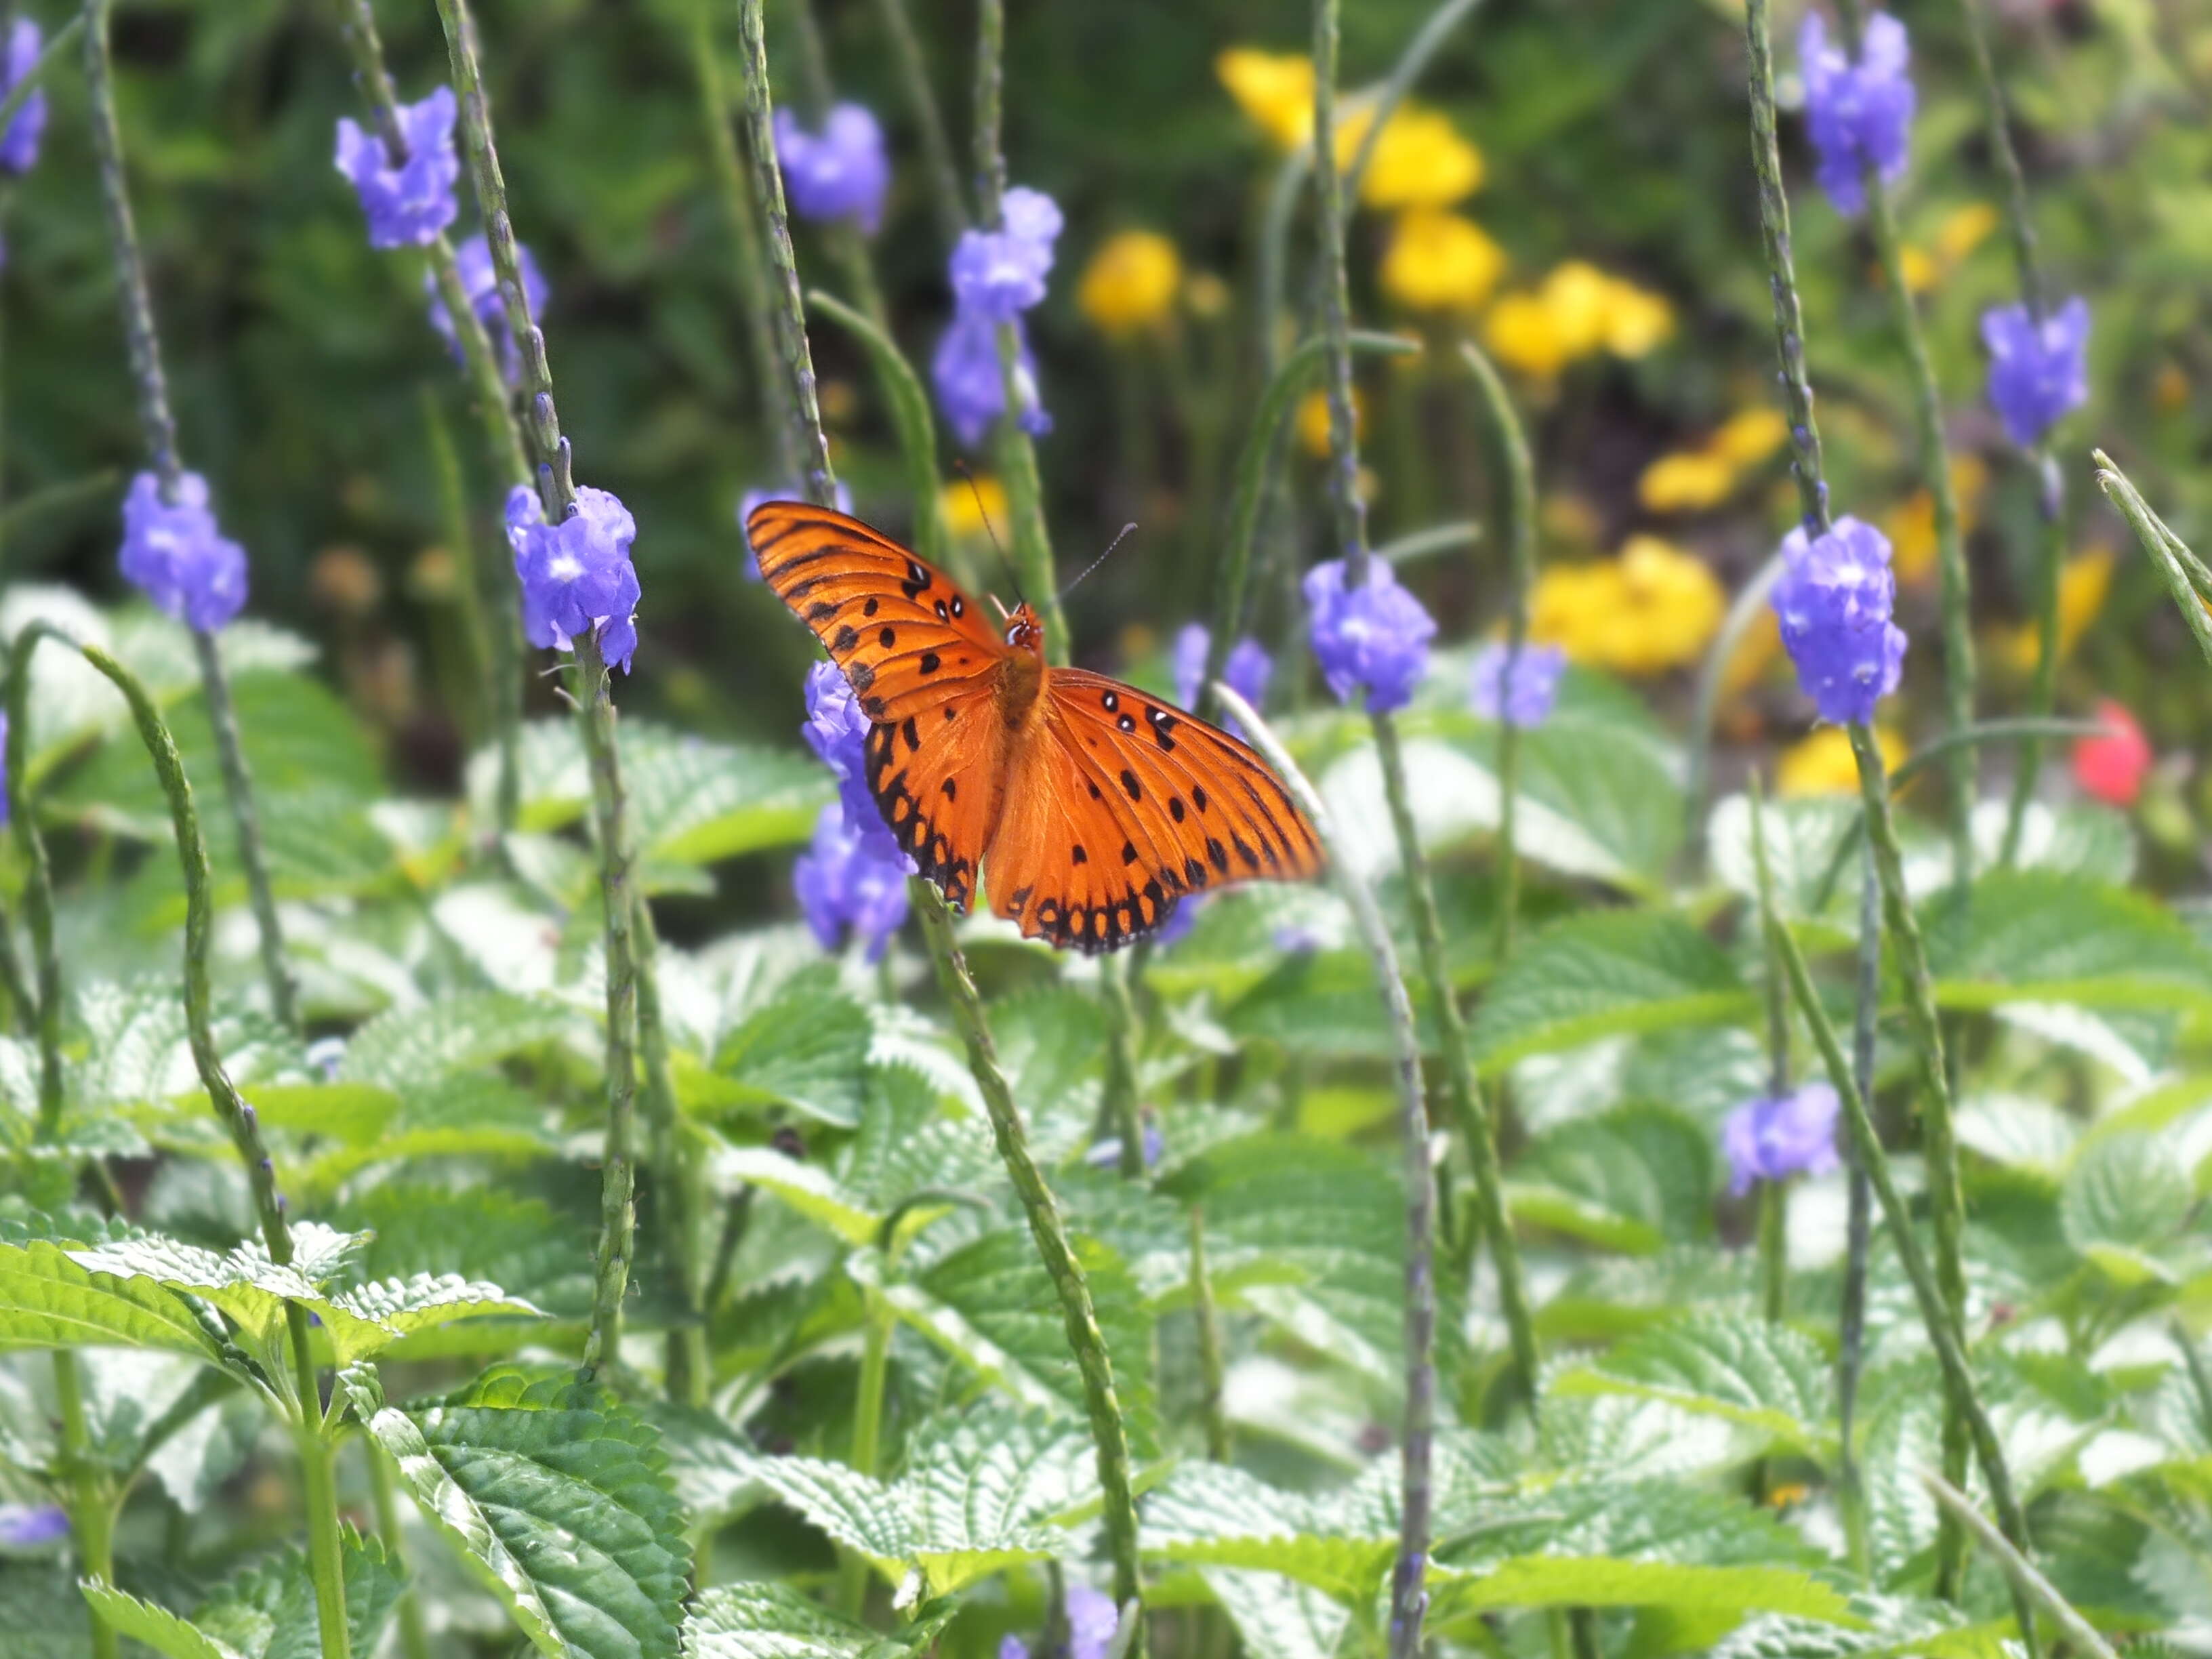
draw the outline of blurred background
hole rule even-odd
[[[1492,0],[1455,28],[1379,149],[1351,235],[1356,319],[1443,343],[1470,333],[1499,361],[1529,422],[1542,505],[1535,632],[1678,713],[1729,595],[1792,520],[1746,136],[1740,10],[1724,0]],[[458,373],[427,321],[417,260],[373,252],[331,152],[336,119],[361,111],[329,7],[273,0],[127,5],[115,22],[126,146],[185,451],[253,562],[253,612],[312,635],[407,793],[455,788],[471,720],[453,598],[458,539],[491,536],[495,489]],[[1291,0],[1053,0],[1011,9],[1005,135],[1012,180],[1048,191],[1067,213],[1049,299],[1029,319],[1053,431],[1041,443],[1048,514],[1065,577],[1133,520],[1139,530],[1070,604],[1079,662],[1158,678],[1173,631],[1206,609],[1234,461],[1261,384],[1267,209],[1308,97],[1285,61],[1305,52],[1307,8]],[[644,645],[623,705],[707,732],[790,744],[811,644],[743,568],[735,508],[746,490],[779,491],[736,289],[708,83],[735,87],[733,8],[686,0],[487,0],[478,9],[516,224],[551,286],[544,320],[580,480],[616,490],[636,514]],[[2060,433],[2072,514],[2061,712],[2117,698],[2147,726],[2160,754],[2154,839],[2192,865],[2201,698],[2186,634],[2089,482],[2088,448],[2104,445],[2189,539],[2212,513],[2212,8],[2197,0],[1996,0],[1990,21],[2052,281],[2092,302],[2091,401]],[[77,75],[54,76],[46,156],[5,200],[4,331],[6,580],[64,580],[112,599],[118,498],[138,452]],[[1905,3],[1921,106],[1898,210],[1951,421],[1991,706],[2014,708],[2033,659],[2024,578],[2035,548],[2035,484],[1984,404],[1977,318],[2015,289],[1954,9]],[[1798,259],[1836,507],[1884,525],[1896,546],[1907,631],[1933,640],[1934,544],[1928,498],[1913,486],[1910,409],[1871,246],[1812,188],[1800,125],[1784,107]],[[1434,349],[1405,365],[1360,365],[1366,479],[1377,541],[1489,514],[1478,407],[1461,371]],[[872,0],[814,0],[836,94],[875,110],[890,133],[895,179],[872,253],[896,338],[921,368],[951,315],[945,234]],[[848,336],[817,319],[812,339],[836,459],[863,516],[899,532],[911,521],[906,480],[871,372]],[[1785,789],[1847,781],[1848,754],[1816,734],[1769,630],[1755,630],[1729,672],[1721,729],[1732,756],[1778,755]],[[1493,538],[1407,568],[1450,640],[1493,627],[1499,583]],[[973,8],[915,0],[927,70],[964,156]],[[1424,0],[1361,0],[1344,17],[1345,86],[1376,82],[1433,9]],[[434,9],[378,8],[403,98],[447,78]],[[1318,461],[1299,437],[1269,538],[1308,559],[1319,547]],[[1936,728],[1933,650],[1917,651],[1896,713],[1902,743]],[[804,106],[790,8],[769,6],[778,100]],[[951,520],[972,538],[975,499],[940,422]],[[795,228],[806,282],[843,289],[818,229]],[[1312,234],[1303,211],[1289,234],[1285,292],[1303,296]],[[765,864],[724,889],[742,907],[786,903]],[[1796,98],[1794,5],[1778,20],[1785,107]],[[1272,596],[1258,622],[1272,644],[1293,620]]]

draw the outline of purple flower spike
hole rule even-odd
[[[21,177],[35,166],[48,113],[46,92],[40,87],[31,92],[0,138],[0,172]],[[40,55],[44,41],[39,24],[28,18],[17,18],[9,34],[3,73],[0,73],[0,95],[4,95],[27,76]]]
[[[775,111],[775,145],[792,208],[802,217],[817,222],[849,221],[870,236],[878,228],[890,180],[890,168],[881,128],[871,111],[853,103],[840,103],[830,108],[819,137],[806,132],[788,108]]]
[[[821,662],[809,669],[805,687],[807,718],[800,731],[806,742],[836,778],[848,828],[877,841],[880,858],[903,858],[867,784],[865,744],[872,726],[841,671],[833,663]]]
[[[817,817],[810,852],[799,858],[793,871],[794,890],[806,920],[824,950],[836,950],[848,930],[865,941],[869,961],[879,960],[890,938],[905,920],[908,908],[908,877],[912,866],[878,821],[875,836],[850,826],[842,804],[826,803]]]
[[[1066,1589],[1065,1607],[1068,1629],[1065,1659],[1105,1659],[1117,1632],[1120,1616],[1111,1596],[1082,1583],[1070,1583]],[[1035,1650],[1014,1635],[1003,1638],[998,1659],[1057,1659],[1046,1652],[1041,1643]]]
[[[994,321],[986,314],[963,307],[942,337],[933,359],[932,375],[940,408],[962,445],[977,444],[1005,409],[1005,387],[998,351]],[[1019,341],[1017,375],[1020,424],[1034,436],[1051,431],[1051,416],[1042,409],[1037,383],[1037,368],[1020,322],[1014,323]]]
[[[66,1512],[57,1505],[0,1504],[0,1548],[24,1550],[39,1548],[67,1537],[71,1528]]]
[[[2036,326],[2024,304],[1993,307],[1984,313],[1980,329],[1990,354],[1989,397],[2013,441],[2024,448],[2033,448],[2059,418],[2087,401],[2086,349],[2091,319],[2085,300],[2076,295]]]
[[[1177,702],[1187,709],[1195,709],[1203,689],[1200,684],[1211,642],[1209,629],[1195,621],[1179,630],[1171,656]],[[1263,706],[1273,669],[1272,659],[1257,641],[1248,636],[1239,640],[1228,653],[1222,675],[1228,685],[1256,710]],[[1232,718],[1224,720],[1224,728],[1241,737],[1241,729]]]
[[[1510,687],[1505,686],[1508,647],[1495,641],[1485,645],[1474,661],[1469,698],[1474,712],[1492,720],[1500,720],[1523,730],[1540,726],[1552,712],[1566,662],[1562,647],[1524,644],[1513,659]]]
[[[1863,168],[1871,163],[1884,183],[1894,182],[1905,170],[1916,95],[1909,74],[1910,44],[1903,23],[1882,12],[1869,15],[1863,33],[1861,58],[1854,64],[1839,48],[1828,46],[1826,22],[1817,12],[1808,14],[1801,30],[1800,44],[1808,130],[1817,155],[1816,179],[1839,212],[1854,216],[1865,207]]]
[[[951,261],[951,279],[959,311],[981,314],[994,321],[1011,320],[1042,301],[1054,258],[1054,246],[1064,222],[1060,210],[1048,196],[1024,186],[1006,191],[1002,206],[1002,228],[996,231],[969,230],[962,234]]]
[[[369,244],[378,249],[428,245],[458,216],[456,190],[461,167],[453,137],[458,104],[451,88],[441,85],[418,103],[400,106],[397,120],[406,151],[404,162],[396,163],[381,133],[363,129],[349,117],[337,121],[335,166],[352,182],[368,220]]]
[[[1906,647],[1905,635],[1891,621],[1895,588],[1889,543],[1879,530],[1846,515],[1815,540],[1801,526],[1790,532],[1781,546],[1785,568],[1771,596],[1784,644],[1821,719],[1840,725],[1870,721],[1879,700],[1896,689]]]
[[[1782,1097],[1755,1098],[1730,1113],[1723,1125],[1721,1139],[1731,1170],[1730,1193],[1740,1197],[1758,1180],[1780,1181],[1796,1174],[1819,1175],[1838,1166],[1835,1133],[1840,1103],[1835,1089],[1825,1083],[1813,1082]]]
[[[519,349],[510,332],[486,239],[480,234],[464,242],[456,251],[457,273],[471,307],[490,338],[499,356],[505,377],[511,386],[520,382],[521,369]],[[517,245],[518,262],[530,315],[535,319],[542,315],[550,291],[528,246]],[[434,274],[426,271],[424,280],[431,325],[442,337],[457,362],[462,362],[462,353],[452,319],[440,295]]]
[[[536,493],[519,484],[510,493],[505,514],[517,574],[523,589],[524,633],[531,643],[542,648],[568,650],[575,638],[594,630],[605,663],[629,673],[637,645],[635,614],[641,592],[629,551],[637,530],[634,519],[617,497],[602,489],[579,488],[575,510],[559,526],[547,526]]]
[[[741,573],[745,579],[757,583],[763,580],[758,566],[757,550],[752,548],[746,526],[751,514],[756,508],[768,501],[804,499],[805,489],[794,484],[780,491],[750,489],[743,494],[736,511],[736,521],[745,541],[746,553]],[[836,508],[849,514],[853,509],[853,499],[848,486],[840,479],[834,487]]]
[[[1398,583],[1389,565],[1370,558],[1366,581],[1358,587],[1346,588],[1345,562],[1340,559],[1316,566],[1304,577],[1303,588],[1310,610],[1310,639],[1330,690],[1342,702],[1347,702],[1364,687],[1370,712],[1384,712],[1406,706],[1426,670],[1429,642],[1437,627],[1417,599]]]
[[[174,505],[165,502],[153,472],[136,475],[124,502],[124,538],[119,556],[120,573],[167,614],[200,631],[219,630],[242,610],[247,596],[247,564],[243,547],[222,535],[210,506],[205,478],[194,472],[180,476]]]

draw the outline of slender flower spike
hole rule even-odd
[[[2132,807],[2153,765],[2154,751],[2141,726],[2123,705],[2109,698],[2100,701],[2097,708],[2098,723],[2104,728],[2101,733],[2076,739],[2071,762],[2076,784],[2093,799],[2119,807]],[[0,717],[0,740],[4,740],[4,717]]]
[[[1364,584],[1347,589],[1343,560],[1316,565],[1305,576],[1302,586],[1310,610],[1310,640],[1330,690],[1343,702],[1364,687],[1370,712],[1385,712],[1404,707],[1425,672],[1429,643],[1437,624],[1411,592],[1400,586],[1388,563],[1370,558]]]
[[[1828,45],[1826,22],[1817,12],[1810,12],[1801,28],[1800,44],[1808,130],[1817,155],[1816,179],[1839,212],[1854,216],[1865,207],[1863,168],[1871,163],[1884,183],[1894,182],[1905,169],[1916,94],[1909,73],[1909,41],[1903,23],[1884,13],[1873,14],[1865,23],[1859,60],[1854,64],[1840,48]]]
[[[0,138],[0,172],[16,176],[26,174],[36,162],[48,113],[47,95],[43,88],[33,89]],[[0,96],[11,90],[28,75],[40,55],[44,41],[39,24],[28,18],[16,18],[8,37],[3,74],[0,72]]]
[[[119,556],[120,573],[166,613],[202,632],[219,629],[239,614],[247,598],[247,564],[242,546],[222,536],[209,503],[209,489],[202,475],[188,472],[180,476],[174,505],[164,501],[155,474],[143,471],[135,477],[124,502],[124,538]]]
[[[806,920],[824,950],[836,950],[849,932],[865,942],[868,961],[878,961],[908,914],[909,863],[888,836],[872,836],[850,825],[841,804],[826,803],[817,817],[810,851],[797,860],[793,872],[793,889]]]
[[[2086,349],[2091,319],[2085,300],[2076,295],[2036,325],[2023,303],[1992,307],[1982,315],[1981,332],[1990,356],[1988,395],[2013,441],[2024,448],[2033,448],[2059,418],[2087,401]]]
[[[758,565],[757,551],[752,548],[746,526],[754,509],[768,501],[801,498],[805,494],[804,489],[795,485],[779,491],[751,489],[743,493],[735,514],[741,537],[745,540],[746,554],[741,574],[747,580],[760,582],[763,579]],[[836,483],[835,500],[838,510],[849,514],[853,511],[853,500],[849,488],[842,479]]]
[[[629,512],[612,493],[588,487],[578,489],[575,511],[557,526],[546,525],[536,492],[519,484],[510,493],[505,514],[516,571],[523,590],[524,635],[540,648],[569,649],[574,638],[596,629],[599,647],[607,664],[629,673],[637,645],[635,614],[641,592],[629,551],[637,529]]]
[[[941,339],[932,361],[932,376],[940,408],[961,444],[975,446],[1005,409],[1005,385],[997,345],[995,322],[988,315],[963,307]],[[1019,344],[1016,377],[1020,426],[1035,436],[1052,430],[1051,416],[1042,407],[1036,362],[1020,321],[1015,322]]]
[[[818,136],[804,131],[794,113],[786,107],[775,111],[775,146],[793,210],[803,217],[814,222],[851,222],[865,234],[872,235],[879,227],[890,174],[882,131],[874,115],[864,106],[847,102],[831,107]]]
[[[994,321],[1010,321],[1042,300],[1054,259],[1054,244],[1065,222],[1060,209],[1048,195],[1019,185],[1004,193],[1001,228],[996,231],[969,230],[962,234],[951,260],[951,279],[958,308],[963,314],[977,313]]]
[[[1111,1649],[1119,1626],[1118,1613],[1111,1597],[1085,1584],[1070,1583],[1066,1590],[1065,1608],[1068,1629],[1065,1659],[1103,1659]],[[1056,1659],[1040,1644],[1034,1650],[1015,1635],[1003,1638],[998,1659]]]
[[[458,216],[456,190],[461,167],[453,137],[458,105],[451,88],[441,85],[418,103],[398,107],[398,122],[406,154],[404,161],[395,160],[382,133],[364,130],[349,117],[337,120],[335,165],[353,184],[368,221],[369,244],[378,249],[428,245]]]
[[[1758,1180],[1780,1181],[1796,1174],[1821,1174],[1838,1166],[1835,1136],[1840,1102],[1835,1090],[1827,1083],[1811,1082],[1783,1097],[1754,1098],[1731,1112],[1722,1127],[1723,1148],[1731,1167],[1730,1192],[1740,1197]]]
[[[818,662],[810,668],[805,684],[806,720],[800,729],[805,740],[836,778],[848,829],[880,842],[882,857],[902,856],[867,784],[864,745],[872,726],[841,671],[831,662]]]
[[[1172,654],[1172,667],[1177,702],[1187,710],[1197,708],[1202,688],[1200,684],[1211,642],[1209,629],[1203,624],[1195,622],[1186,624],[1177,634]],[[1241,638],[1228,653],[1222,676],[1232,690],[1256,709],[1263,706],[1273,665],[1267,652],[1255,638]],[[1233,733],[1240,730],[1232,718],[1224,722]]]
[[[457,272],[471,306],[498,351],[505,376],[510,384],[519,383],[520,373],[520,352],[507,328],[507,315],[485,238],[480,234],[467,240],[456,251]],[[517,245],[518,261],[529,310],[533,319],[542,315],[550,291],[529,248]],[[428,318],[458,363],[463,356],[452,319],[440,295],[434,274],[425,271],[424,289],[429,298]]]
[[[1565,652],[1562,647],[1525,644],[1513,659],[1510,688],[1506,684],[1509,651],[1504,642],[1493,641],[1486,645],[1475,658],[1471,675],[1470,703],[1475,712],[1487,719],[1504,721],[1518,728],[1529,729],[1541,725],[1552,712],[1566,663]]]
[[[1889,543],[1875,528],[1848,514],[1817,538],[1809,538],[1802,526],[1790,532],[1781,545],[1784,570],[1773,590],[1771,602],[1800,680],[1822,719],[1840,725],[1870,722],[1879,700],[1896,689],[1906,647],[1905,635],[1891,621],[1895,590]]]

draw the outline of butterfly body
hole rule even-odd
[[[988,866],[993,909],[1031,936],[1092,952],[1115,949],[1158,928],[1184,896],[1235,880],[1308,878],[1321,869],[1321,847],[1310,824],[1257,756],[1232,737],[1138,689],[1089,672],[1048,665],[1042,626],[1026,603],[1006,615],[1001,634],[946,576],[856,520],[803,503],[775,501],[757,507],[746,526],[765,580],[831,653],[872,725],[866,749],[868,786],[899,844],[957,908],[966,910]]]

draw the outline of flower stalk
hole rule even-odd
[[[52,623],[33,621],[20,632],[9,653],[5,692],[8,722],[5,759],[7,801],[13,840],[25,870],[23,902],[33,952],[33,1001],[27,1009],[34,1020],[40,1059],[38,1134],[50,1141],[58,1136],[64,1102],[60,1038],[63,996],[49,860],[42,836],[39,833],[29,789],[29,695],[31,659],[40,640],[51,638],[72,647],[76,642]]]
[[[1869,1176],[1853,1144],[1848,1158],[1845,1268],[1840,1301],[1838,1370],[1839,1504],[1850,1559],[1863,1572],[1871,1560],[1865,1493],[1853,1437],[1863,1355],[1872,1202]],[[1861,1100],[1870,1103],[1874,1097],[1881,967],[1880,885],[1869,848],[1863,848],[1859,927],[1856,956],[1855,1010],[1852,1057],[1854,1075]]]
[[[1212,1286],[1206,1249],[1202,1206],[1194,1204],[1188,1213],[1190,1270],[1189,1280],[1201,1383],[1200,1407],[1208,1460],[1222,1464],[1231,1461],[1234,1443],[1225,1409],[1225,1368],[1218,1307]]]
[[[108,34],[113,0],[88,0],[84,42],[85,70],[94,143],[143,441],[164,501],[175,506],[184,476],[144,265],[135,229],[114,96]],[[288,1029],[299,1026],[295,989],[271,885],[250,773],[239,735],[224,666],[213,635],[205,629],[192,629],[200,672],[259,942],[261,960],[274,1013]]]
[[[949,247],[967,227],[968,214],[954,154],[929,76],[927,65],[904,0],[878,0],[878,9],[893,62],[912,110],[921,139],[925,162],[933,183],[933,202],[944,241]]]

